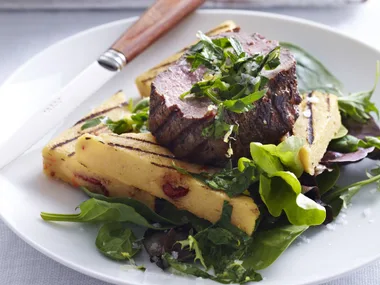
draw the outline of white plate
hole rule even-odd
[[[42,221],[39,216],[40,211],[70,213],[85,197],[75,189],[48,179],[42,174],[41,151],[43,145],[58,131],[69,126],[93,107],[120,89],[124,89],[128,96],[138,96],[134,83],[135,77],[193,40],[197,30],[206,31],[228,19],[234,20],[247,32],[259,32],[271,39],[287,41],[299,44],[325,63],[332,72],[340,78],[349,90],[355,91],[370,88],[373,83],[376,60],[380,58],[379,52],[357,41],[323,26],[303,20],[263,13],[224,10],[220,11],[201,11],[193,15],[130,64],[115,78],[78,109],[70,119],[64,121],[61,127],[43,139],[31,150],[0,172],[0,214],[9,227],[28,243],[48,256],[82,273],[110,282],[121,284],[212,284],[214,282],[169,275],[150,263],[146,256],[137,261],[149,267],[146,272],[122,269],[121,264],[106,259],[96,249],[94,243],[97,229],[92,225],[48,223]],[[367,188],[355,197],[346,217],[347,225],[337,224],[335,230],[329,230],[323,226],[307,232],[305,236],[310,239],[310,243],[294,244],[268,269],[261,272],[266,279],[261,284],[265,285],[279,284],[283,285],[314,284],[331,279],[380,258],[380,194],[372,194]],[[20,68],[4,85],[0,92],[0,142],[11,133],[49,96],[65,84],[109,46],[136,18],[103,25],[83,32],[58,43],[40,53]],[[364,161],[348,168],[343,179],[345,184],[362,178],[366,167],[373,165],[373,161]],[[366,207],[372,209],[371,217],[364,217],[363,211]],[[378,91],[373,98],[380,106]]]

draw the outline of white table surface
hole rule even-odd
[[[50,11],[36,11],[22,12],[0,11],[0,84],[20,65],[38,52],[59,40],[91,27],[112,21],[137,15],[142,11],[62,11],[58,12]],[[104,285],[108,284],[76,272],[46,257],[28,245],[7,228],[0,219],[0,285],[7,285],[39,284],[44,285],[67,284],[90,285]],[[271,9],[267,11],[305,18],[326,24],[332,27],[349,34],[380,49],[380,0],[370,0],[364,5],[354,5],[333,9],[319,9],[315,10],[295,9]],[[380,260],[359,270],[323,285],[380,285]]]

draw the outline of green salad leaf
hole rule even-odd
[[[380,63],[377,61],[375,84],[371,90],[344,95],[342,91],[343,87],[342,83],[318,60],[310,54],[301,48],[293,44],[282,42],[281,45],[289,50],[295,57],[297,64],[297,68],[296,70],[298,82],[298,86],[301,93],[306,93],[318,90],[327,93],[335,94],[339,96],[338,101],[341,114],[345,117],[349,117],[359,122],[364,122],[371,118],[371,113],[374,112],[379,116],[379,112],[376,106],[371,100],[371,98],[376,88],[380,73]]]
[[[261,270],[266,268],[272,264],[289,246],[292,242],[309,228],[309,227],[305,225],[301,226],[289,225],[285,225],[267,230],[260,230],[256,232],[253,237],[252,243],[250,245],[249,250],[250,254],[244,259],[243,266],[248,268],[252,268],[255,270]]]
[[[320,174],[315,177],[317,186],[319,190],[320,195],[322,195],[331,189],[336,185],[337,181],[340,176],[340,170],[339,166],[335,164],[328,167],[332,170],[327,170]]]
[[[319,225],[323,223],[326,217],[326,213],[325,208],[301,193],[301,184],[293,173],[284,171],[279,171],[272,174],[271,177],[266,177],[263,173],[260,177],[260,187],[259,189],[261,197],[271,215],[278,218],[282,213],[284,211],[290,223],[294,225]]]
[[[374,86],[371,90],[354,93],[344,96],[338,98],[339,108],[342,115],[346,117],[349,117],[359,122],[365,122],[372,117],[371,116],[370,113],[373,112],[379,117],[379,111],[376,106],[375,103],[371,102],[371,98],[377,86],[378,81],[380,76],[380,61],[378,61],[376,68],[376,74]]]
[[[131,230],[131,229],[125,227],[122,223],[116,222],[110,222],[112,223],[107,223],[102,226],[99,231],[95,243],[99,251],[106,256],[112,259],[117,260],[129,260],[141,250],[141,246],[136,240],[136,238]]]
[[[329,149],[331,149],[335,151],[346,153],[353,152],[357,151],[360,148],[367,148],[374,147],[378,149],[380,149],[380,137],[366,136],[363,140],[351,135],[347,135],[341,138],[332,140],[329,145]]]
[[[136,212],[134,208],[125,204],[119,203],[112,203],[105,201],[99,200],[94,198],[90,198],[79,205],[81,212],[77,214],[57,214],[41,212],[41,217],[46,221],[74,222],[87,222],[91,223],[114,222],[130,222],[145,227],[155,229],[159,229],[148,222],[143,216]]]
[[[322,195],[321,200],[332,207],[333,214],[334,217],[338,216],[342,208],[346,208],[350,202],[353,196],[357,194],[364,186],[374,183],[377,183],[378,190],[380,183],[380,166],[379,166],[371,170],[371,173],[367,173],[367,179],[353,183],[349,185],[341,187],[335,186],[333,187]]]
[[[164,260],[177,272],[183,273],[206,279],[210,279],[223,284],[228,284],[235,283],[242,284],[254,281],[261,281],[262,279],[261,275],[257,273],[252,269],[246,269],[238,262],[234,262],[228,265],[223,273],[217,274],[215,276],[201,269],[197,265],[186,263],[180,262],[167,253],[163,255]]]
[[[285,140],[276,146],[277,145],[267,144],[263,145],[255,142],[253,147],[251,146],[251,155],[253,151],[256,157],[266,155],[260,152],[259,148],[268,152],[271,157],[270,162],[272,163],[276,157],[279,159],[283,166],[292,172],[298,177],[304,172],[303,167],[299,155],[300,150],[304,146],[305,142],[303,139],[295,136],[290,136]],[[276,161],[276,165],[273,169],[269,170],[271,173],[282,169]],[[263,163],[259,163],[263,167],[268,167]],[[265,160],[257,159],[264,162]]]
[[[253,164],[259,167],[262,171],[263,172],[269,174],[267,175],[271,175],[279,171],[283,171],[284,169],[283,165],[282,165],[280,160],[277,156],[273,155],[269,152],[269,150],[273,153],[277,152],[276,151],[276,146],[272,145],[264,145],[260,143],[252,142],[250,145],[250,150],[253,162]]]
[[[132,207],[135,211],[141,215],[146,219],[151,222],[156,223],[160,223],[164,225],[182,225],[187,223],[188,219],[184,218],[185,213],[181,213],[185,211],[179,210],[173,206],[175,208],[171,211],[170,215],[164,216],[158,214],[144,203],[135,199],[128,197],[107,197],[101,194],[91,192],[84,187],[80,187],[89,197],[94,198],[98,200],[105,201],[109,203],[117,203],[126,205]],[[170,202],[165,202],[168,204]]]
[[[198,260],[199,260],[202,265],[205,269],[208,269],[206,265],[201,251],[198,244],[197,240],[191,235],[189,235],[187,239],[182,241],[179,241],[180,244],[182,249],[187,248],[191,251],[195,251],[195,253],[194,262]]]
[[[304,50],[298,46],[291,43],[281,42],[280,45],[288,49],[296,59],[297,66],[296,70],[298,85],[298,87],[301,93],[306,93],[311,92],[317,90],[338,95],[342,95],[343,84],[323,65],[320,61]]]
[[[178,242],[183,246],[195,251],[195,257],[194,261],[199,260],[205,269],[203,270],[195,265],[182,263],[176,260],[170,254],[166,254],[162,257],[177,271],[212,280],[227,284],[232,283],[245,283],[251,281],[257,281],[261,280],[261,276],[252,269],[244,267],[242,259],[247,252],[248,244],[251,240],[249,236],[231,224],[232,206],[227,202],[225,202],[220,220],[216,223],[183,241]],[[205,271],[212,268],[216,273],[213,275]]]
[[[301,192],[301,185],[295,174],[289,171],[284,171],[283,161],[289,166],[294,169],[301,167],[298,156],[300,149],[303,145],[302,141],[295,140],[290,137],[278,146],[272,145],[263,145],[259,143],[251,143],[250,147],[253,163],[261,169],[259,191],[261,198],[267,207],[270,214],[275,217],[279,217],[284,210],[290,223],[294,225],[319,225],[326,219],[326,209],[314,201],[305,196]],[[282,149],[286,149],[284,153],[279,152]]]
[[[348,130],[342,123],[338,131],[335,135],[333,139],[338,139],[343,137],[347,135],[348,134]]]

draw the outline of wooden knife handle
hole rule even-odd
[[[111,55],[120,54],[124,55],[124,64],[132,60],[165,33],[167,32],[198,7],[206,1],[204,0],[158,0],[140,17],[138,21],[129,28],[111,47]],[[108,64],[102,62],[102,56],[98,61],[103,66]],[[111,70],[115,68],[108,66],[104,66]]]

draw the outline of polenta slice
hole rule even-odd
[[[135,82],[138,89],[142,97],[150,97],[151,84],[155,77],[160,73],[166,70],[171,64],[177,60],[182,56],[184,52],[186,52],[191,45],[181,50],[175,54],[164,60],[160,63],[142,74],[136,78]],[[212,36],[235,29],[238,26],[232,21],[225,21],[219,25],[215,28],[211,30],[206,33],[208,36]]]
[[[330,142],[339,131],[341,124],[341,118],[339,110],[337,96],[330,94],[326,94],[315,91],[305,95],[300,105],[300,114],[293,128],[294,135],[303,138],[306,143],[300,152],[300,158],[305,171],[306,172],[314,176],[316,165],[317,167],[327,149]]]
[[[79,121],[71,128],[65,131],[56,138],[50,141],[43,149],[43,157],[44,173],[48,176],[61,180],[75,186],[85,186],[91,191],[104,194],[108,196],[125,196],[132,197],[143,202],[153,209],[155,199],[152,195],[115,179],[106,179],[101,175],[97,174],[90,168],[84,166],[77,161],[77,156],[75,152],[75,145],[78,138],[85,133],[97,134],[110,132],[106,126],[102,124],[89,129],[81,130],[82,125],[89,119],[101,116],[107,116],[114,120],[118,120],[129,114],[125,107],[126,103],[125,96],[122,92],[118,92],[91,113]]]
[[[233,208],[231,223],[251,235],[260,211],[251,197],[244,196],[229,198],[224,192],[213,190],[192,177],[180,173],[173,167],[173,163],[190,172],[214,171],[211,169],[207,169],[203,166],[192,164],[178,160],[174,156],[169,150],[157,144],[154,138],[150,133],[144,134],[131,134],[117,135],[111,134],[102,134],[98,136],[86,134],[79,138],[76,147],[77,159],[83,166],[102,174],[109,179],[114,179],[142,190],[154,196],[165,199],[173,204],[178,208],[186,210],[201,218],[214,222],[218,221],[221,215],[224,201],[229,201]]]

